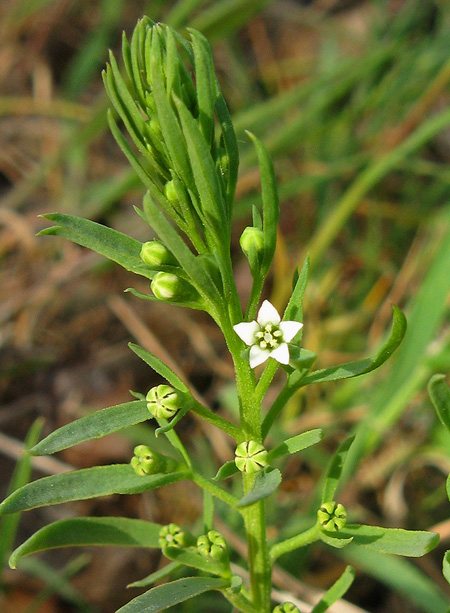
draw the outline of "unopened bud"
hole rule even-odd
[[[188,282],[174,274],[165,272],[158,272],[154,277],[151,284],[151,289],[156,298],[166,301],[180,302],[191,301],[198,299],[198,294],[196,291]]]
[[[161,241],[153,240],[144,243],[141,248],[140,257],[143,262],[152,268],[156,268],[162,265],[177,265],[178,263],[176,259],[173,255]]]
[[[159,419],[169,419],[174,416],[181,407],[183,400],[180,393],[172,387],[165,384],[161,384],[150,389],[146,397],[147,407],[152,416]]]
[[[347,515],[345,507],[341,504],[334,501],[330,501],[322,504],[317,513],[318,521],[322,529],[331,532],[339,531],[346,525]]]
[[[252,474],[258,472],[268,464],[267,458],[268,453],[263,445],[255,441],[249,440],[251,441],[246,441],[238,445],[235,452],[235,463],[237,468],[242,472]]]
[[[285,602],[283,603],[278,605],[274,608],[272,613],[301,613],[300,609],[297,606],[290,602]]]
[[[259,255],[263,251],[264,247],[264,238],[262,230],[258,228],[254,227],[246,227],[243,232],[240,238],[240,245],[243,252],[246,255],[247,259],[253,250]]]
[[[130,462],[131,466],[137,474],[142,476],[156,474],[156,473],[165,472],[166,466],[165,458],[144,445],[140,445],[134,448],[134,455]]]
[[[175,185],[173,180],[169,180],[164,186],[164,194],[168,201],[172,204],[176,204],[179,200]]]
[[[209,556],[217,560],[223,560],[228,559],[228,552],[225,540],[221,534],[218,531],[212,530],[205,534],[200,536],[197,540],[197,548],[200,554],[205,557]]]
[[[159,546],[163,549],[166,547],[170,547],[185,548],[195,544],[195,538],[190,533],[185,531],[179,526],[176,524],[172,523],[162,527],[159,533]]]

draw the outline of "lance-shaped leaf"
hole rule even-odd
[[[154,33],[151,42],[151,59],[152,89],[157,109],[157,115],[160,123],[164,144],[168,151],[173,168],[184,182],[186,187],[190,188],[193,180],[185,139],[182,131],[168,97],[164,82],[164,78],[162,70],[162,54],[160,37]]]
[[[352,537],[354,545],[361,545],[377,552],[387,554],[399,555],[409,557],[419,557],[424,555],[434,549],[439,544],[439,535],[435,532],[408,530],[375,526],[347,524],[343,529],[336,533],[336,538],[342,538],[346,539]]]
[[[406,332],[407,321],[404,315],[399,308],[393,305],[393,323],[391,333],[388,339],[376,356],[360,360],[353,361],[348,363],[333,367],[312,372],[301,379],[300,387],[314,383],[326,382],[350,378],[368,373],[382,365],[392,354],[400,344],[403,339]]]
[[[145,401],[134,401],[103,409],[74,421],[54,431],[41,441],[30,449],[30,453],[34,455],[42,455],[51,454],[73,446],[89,440],[100,438],[118,431],[122,429],[148,420],[150,416]]]
[[[345,538],[339,538],[339,532],[334,533],[326,532],[321,530],[319,535],[321,540],[326,544],[334,548],[341,549],[347,546],[353,541],[353,537]]]
[[[194,54],[195,70],[195,76],[197,95],[198,108],[199,114],[198,119],[203,136],[206,142],[211,146],[214,134],[214,110],[215,102],[214,98],[215,88],[215,76],[212,55],[210,46],[207,40],[200,32],[190,29],[191,40]]]
[[[435,374],[430,380],[428,386],[428,391],[432,402],[438,416],[443,425],[450,431],[450,389],[445,380],[445,376],[441,374]]]
[[[223,140],[228,160],[227,177],[227,189],[228,217],[231,218],[231,211],[234,200],[235,190],[238,176],[239,160],[239,155],[237,142],[231,117],[222,92],[216,79],[216,105],[215,107],[217,118],[221,127]]]
[[[267,459],[269,463],[278,458],[288,454],[293,454],[305,449],[321,441],[324,434],[322,429],[314,429],[313,430],[302,433],[286,440],[280,445],[270,451]]]
[[[230,581],[221,578],[201,577],[187,577],[153,588],[142,595],[134,599],[124,606],[119,609],[116,613],[157,613],[208,591],[225,589],[230,585]]]
[[[141,260],[140,255],[142,244],[138,241],[122,233],[92,221],[66,214],[53,213],[42,216],[58,225],[40,231],[39,235],[58,235],[90,249],[119,264],[127,270],[151,279],[154,274]]]
[[[174,95],[174,102],[178,112],[186,141],[197,192],[200,198],[202,210],[206,219],[219,236],[228,237],[228,220],[225,214],[226,208],[215,166],[211,154],[210,148],[205,141],[198,125],[181,100]]]
[[[158,524],[136,519],[131,519],[116,517],[83,517],[67,519],[55,522],[39,530],[35,533],[14,551],[9,560],[10,568],[16,568],[17,562],[24,556],[50,549],[77,546],[121,546],[155,548],[159,548],[159,532],[162,526]]]
[[[79,500],[89,499],[114,494],[133,494],[155,489],[188,477],[189,473],[185,471],[168,474],[157,474],[149,476],[143,476],[137,475],[129,464],[117,464],[115,465],[101,466],[45,477],[24,486],[14,492],[0,504],[0,514],[2,515],[49,505]]]
[[[354,439],[354,435],[345,440],[338,448],[330,463],[325,479],[322,495],[321,504],[333,501],[343,469],[345,461],[347,457],[348,451]]]
[[[163,554],[172,561],[192,567],[202,571],[220,576],[226,578],[231,576],[229,562],[227,559],[223,562],[214,559],[210,556],[203,556],[194,549],[191,550],[174,547],[164,547]]]
[[[143,348],[133,343],[129,343],[130,349],[147,364],[156,372],[169,382],[175,388],[185,393],[188,393],[188,389],[181,379],[164,363],[158,358]]]
[[[126,587],[132,588],[130,587],[143,588],[148,587],[159,581],[168,577],[182,567],[182,564],[172,562],[144,578],[140,580],[133,582]]]
[[[274,256],[276,245],[278,221],[279,217],[279,202],[277,186],[273,165],[269,155],[263,144],[252,133],[247,132],[255,147],[257,155],[260,170],[263,210],[264,255],[262,259],[261,268],[263,275],[267,274]]]
[[[279,486],[282,480],[281,472],[277,469],[266,467],[256,474],[255,481],[252,489],[244,496],[240,499],[236,506],[240,508],[248,506],[258,501],[266,498],[274,492]]]
[[[307,256],[295,284],[287,306],[284,313],[283,318],[285,320],[292,320],[302,322],[303,320],[302,304],[303,296],[305,292],[308,280],[310,263],[309,256]]]
[[[443,574],[448,583],[450,583],[450,550],[447,550],[444,555],[442,568]]]
[[[345,594],[353,582],[355,577],[355,571],[351,566],[347,566],[339,579],[334,584],[323,596],[319,602],[314,607],[311,613],[324,613]]]

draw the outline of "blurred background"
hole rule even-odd
[[[425,388],[432,373],[450,371],[450,7],[447,0],[126,0],[2,0],[0,7],[0,479],[2,499],[7,492],[29,428],[38,417],[44,417],[43,435],[85,413],[130,400],[129,389],[144,393],[159,380],[126,346],[132,340],[171,364],[216,409],[232,415],[237,408],[231,366],[220,334],[204,314],[144,302],[122,291],[131,285],[145,292],[148,284],[96,255],[55,237],[35,237],[47,224],[38,215],[56,211],[82,216],[112,226],[142,241],[153,238],[133,210],[145,192],[106,129],[106,98],[100,76],[110,47],[119,55],[122,30],[130,35],[139,16],[165,21],[183,32],[189,26],[203,31],[213,46],[217,72],[235,122],[241,156],[232,253],[243,303],[249,293],[250,276],[238,239],[250,218],[251,205],[259,202],[259,173],[245,129],[252,130],[266,145],[274,159],[281,194],[281,231],[272,276],[264,294],[282,309],[289,295],[293,270],[310,254],[312,270],[305,298],[303,346],[319,354],[318,368],[375,354],[390,326],[392,303],[404,308],[409,322],[407,337],[393,358],[378,371],[351,381],[308,388],[289,403],[275,428],[274,441],[316,426],[326,429],[325,442],[288,461],[277,500],[279,514],[269,507],[270,535],[287,538],[310,523],[315,485],[338,441],[351,431],[359,431],[358,449],[341,499],[357,522],[440,531],[443,544],[429,556],[414,562],[346,549],[338,551],[319,546],[281,558],[273,579],[277,588],[305,600],[334,583],[348,562],[357,569],[357,578],[339,612],[393,613],[397,611],[435,613],[447,612],[450,590],[441,575],[441,558],[450,541],[450,508],[444,484],[450,469],[450,438],[436,419]],[[118,515],[196,526],[202,499],[182,482],[142,496],[112,497],[27,512],[17,521],[0,523],[1,609],[4,613],[112,612],[140,592],[125,586],[164,565],[159,553],[137,550],[58,551],[24,560],[18,572],[7,569],[7,550],[50,521],[76,515]],[[144,426],[34,461],[33,478],[93,465],[129,461],[134,445],[149,440]],[[188,417],[179,433],[212,477],[218,464],[233,457],[229,445]],[[218,505],[218,525],[239,553],[245,551],[238,524]],[[179,607],[176,611],[230,611],[225,601],[215,594]]]

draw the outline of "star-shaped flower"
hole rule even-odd
[[[250,353],[249,357],[250,367],[254,368],[266,361],[269,357],[273,358],[282,364],[288,364],[290,358],[288,344],[295,336],[304,324],[294,321],[281,321],[280,315],[272,304],[266,299],[260,307],[256,320],[251,322],[242,322],[233,326],[234,330],[238,335],[250,348]]]

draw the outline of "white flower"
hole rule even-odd
[[[266,361],[269,357],[273,358],[282,364],[288,364],[290,358],[288,344],[295,336],[304,324],[294,321],[281,321],[280,316],[275,308],[269,301],[265,300],[262,304],[259,310],[256,321],[238,323],[232,327],[237,334],[250,347],[250,353],[249,357],[250,367],[254,368]]]

